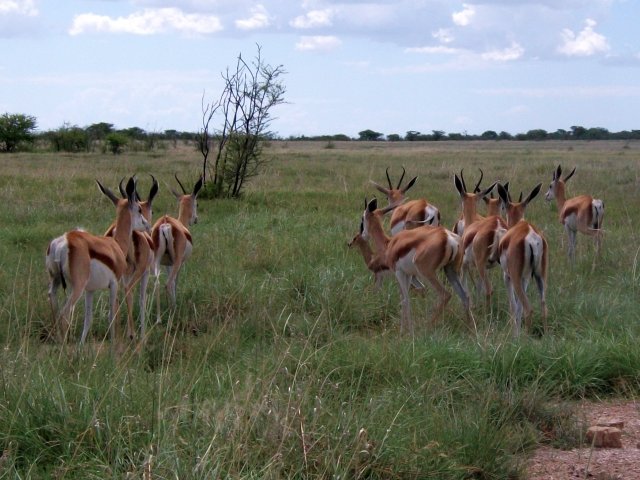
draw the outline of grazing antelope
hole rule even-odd
[[[135,337],[135,329],[133,319],[133,290],[139,282],[139,321],[141,338],[145,337],[146,317],[146,298],[149,275],[154,263],[154,245],[150,234],[146,232],[133,231],[132,240],[127,256],[127,271],[124,277],[125,295],[127,306],[127,337],[132,341]],[[152,203],[159,190],[158,181],[151,175],[153,182],[147,200],[142,201],[136,189],[136,198],[140,205],[143,217],[151,224],[152,218]],[[117,206],[118,199],[106,188],[103,192]],[[108,229],[104,236],[113,236],[115,228],[115,222]],[[123,187],[123,180],[120,181],[119,188],[122,197],[126,199],[126,193]]]
[[[390,206],[393,204],[397,205],[392,214],[390,224],[391,232],[392,236],[405,229],[414,228],[419,224],[423,224],[435,226],[440,225],[440,213],[437,207],[429,203],[424,199],[412,200],[399,205],[405,198],[405,194],[415,183],[418,177],[414,177],[407,183],[405,187],[401,187],[404,176],[406,172],[403,166],[403,172],[396,188],[393,188],[388,172],[389,168],[387,166],[386,175],[389,187],[388,189],[372,181],[371,184],[378,190],[386,195]],[[412,224],[416,225],[409,227]]]
[[[531,314],[532,310],[526,292],[530,278],[534,277],[540,296],[541,310],[545,331],[546,327],[547,310],[545,297],[548,260],[548,246],[544,235],[534,226],[524,220],[516,221],[517,216],[523,214],[524,208],[521,212],[517,211],[535,196],[542,185],[538,185],[525,201],[518,204],[512,204],[506,191],[499,186],[498,191],[502,200],[507,206],[508,230],[501,232],[498,247],[498,253],[510,302],[510,311],[514,321],[514,336],[520,335],[522,316],[525,321],[525,328],[529,331],[531,324]],[[509,210],[515,210],[511,215]]]
[[[524,214],[527,206],[539,193],[542,184],[536,186],[523,202],[521,193],[518,203],[512,202],[508,189],[498,183],[498,191],[503,193],[498,195],[506,211],[507,220],[506,222],[498,215],[489,216],[475,223],[468,228],[462,238],[462,244],[464,252],[463,271],[468,271],[471,265],[475,265],[480,280],[479,287],[484,294],[487,307],[491,304],[492,289],[487,270],[495,266],[499,262],[498,249],[499,240],[506,230],[524,218]]]
[[[392,273],[388,266],[387,266],[384,258],[374,253],[369,244],[362,236],[362,227],[361,231],[354,236],[352,240],[348,244],[348,248],[356,247],[359,249],[368,268],[374,274],[374,285],[377,291],[381,289],[384,277],[387,274]]]
[[[198,222],[197,211],[197,195],[203,184],[203,177],[199,178],[191,193],[187,193],[184,187],[176,175],[176,180],[182,189],[183,195],[171,189],[179,204],[178,219],[165,215],[154,224],[152,231],[152,239],[155,249],[155,274],[158,279],[161,265],[168,267],[168,276],[166,286],[172,309],[176,308],[176,286],[179,273],[184,263],[191,255],[193,243],[189,227]],[[160,323],[160,298],[157,294],[157,322]]]
[[[560,221],[564,226],[568,236],[568,256],[572,263],[575,262],[576,237],[578,231],[582,233],[593,237],[596,250],[594,258],[594,267],[596,258],[600,254],[602,242],[602,226],[604,215],[604,202],[587,195],[582,195],[567,199],[565,191],[566,183],[575,173],[576,167],[563,179],[561,178],[562,170],[559,164],[557,168],[553,173],[553,178],[545,197],[547,201],[556,200]]]
[[[126,273],[127,265],[126,257],[134,230],[149,230],[149,225],[143,216],[141,207],[136,200],[135,189],[135,181],[133,177],[128,180],[126,188],[127,199],[118,199],[116,206],[116,229],[113,237],[96,236],[81,230],[72,230],[51,241],[48,247],[45,261],[49,279],[49,297],[54,317],[54,335],[60,327],[62,339],[68,338],[70,314],[83,292],[85,296],[85,311],[83,329],[79,343],[84,344],[92,322],[92,304],[94,291],[108,288],[110,293],[109,312],[109,326],[112,343],[115,343],[116,335],[115,311],[116,313],[118,283]],[[69,285],[71,290],[62,310],[58,313],[57,290],[62,285],[64,289]],[[106,190],[100,183],[96,181],[102,192]]]
[[[364,211],[362,219],[362,236],[365,241],[373,240],[379,252],[384,252],[386,265],[394,271],[400,288],[402,311],[400,331],[413,334],[414,328],[411,312],[409,290],[412,277],[419,277],[427,280],[436,291],[440,299],[433,313],[431,324],[435,324],[452,296],[438,279],[438,272],[443,269],[452,286],[462,301],[469,324],[471,320],[468,296],[459,279],[459,273],[462,259],[458,236],[440,226],[428,226],[399,232],[391,238],[385,234],[381,217],[398,206],[393,204],[383,209],[377,209],[377,201],[374,197],[368,204]]]

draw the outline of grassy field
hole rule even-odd
[[[640,144],[617,142],[274,143],[265,151],[271,160],[261,176],[254,179],[242,200],[199,200],[199,223],[192,228],[194,252],[179,280],[177,312],[162,311],[163,324],[151,327],[146,347],[138,354],[123,341],[116,356],[109,354],[106,293],[95,300],[92,339],[85,348],[40,341],[41,332],[51,324],[44,256],[49,240],[77,226],[101,234],[114,218],[114,206],[96,189],[95,178],[114,189],[122,176],[138,173],[140,191],[148,192],[152,172],[162,184],[153,215],[178,214],[170,191],[176,171],[184,182],[194,183],[201,165],[197,151],[186,148],[123,156],[30,154],[2,155],[0,187],[0,477],[17,478],[343,478],[526,479],[526,457],[540,442],[569,447],[581,442],[583,430],[571,404],[580,398],[635,397],[640,390],[640,313],[638,295]],[[468,333],[458,297],[452,298],[442,322],[432,331],[424,326],[435,301],[432,294],[412,300],[418,331],[414,339],[398,335],[399,295],[394,279],[386,280],[382,292],[376,292],[361,257],[345,245],[358,230],[364,198],[376,194],[368,180],[384,183],[386,166],[396,180],[404,165],[408,178],[420,175],[409,197],[425,197],[440,208],[445,226],[451,227],[459,213],[459,200],[451,178],[464,167],[468,184],[482,167],[487,185],[496,180],[511,181],[511,192],[528,191],[542,181],[542,193],[528,208],[527,219],[543,230],[550,245],[549,330],[542,335],[536,289],[529,289],[535,314],[533,332],[513,341],[504,286],[498,268],[490,272],[495,291],[491,312],[476,309],[477,333]],[[568,184],[568,195],[588,193],[603,199],[606,204],[604,253],[592,273],[593,242],[580,235],[575,267],[568,264],[555,204],[542,199],[557,164],[578,170]],[[79,338],[83,301],[76,308],[74,338]]]

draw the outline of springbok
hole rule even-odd
[[[429,203],[424,199],[413,200],[400,204],[405,198],[405,194],[415,183],[418,177],[413,178],[402,188],[402,184],[406,171],[402,166],[403,172],[396,188],[393,188],[388,171],[388,166],[386,170],[386,175],[389,187],[388,189],[372,181],[370,182],[374,187],[387,196],[389,205],[398,205],[393,211],[390,222],[390,227],[392,236],[405,229],[414,228],[419,224],[423,224],[435,226],[440,225],[440,213],[437,207]]]
[[[127,338],[131,340],[135,339],[135,328],[133,318],[133,290],[139,282],[139,321],[141,338],[144,339],[146,326],[146,302],[148,279],[154,263],[154,246],[150,233],[146,232],[133,231],[132,240],[127,256],[127,271],[124,277],[125,295],[127,307]],[[147,200],[142,201],[136,189],[136,198],[140,205],[142,214],[150,225],[152,220],[152,203],[159,190],[159,185],[153,174],[151,176],[153,182]],[[107,189],[102,192],[117,205],[118,199]],[[118,185],[122,197],[126,199],[126,193],[123,186],[123,178]],[[115,222],[108,229],[104,236],[113,236],[115,228]]]
[[[498,253],[509,298],[510,311],[514,321],[514,336],[519,336],[523,315],[525,322],[525,327],[528,331],[531,326],[531,314],[532,310],[526,292],[530,277],[534,278],[540,295],[541,311],[545,332],[546,328],[547,309],[545,296],[546,289],[548,258],[548,246],[544,235],[533,225],[524,220],[520,220],[514,223],[515,217],[509,216],[510,199],[507,192],[499,186],[498,191],[503,202],[508,205],[507,210],[509,229],[501,232],[498,247]],[[534,192],[538,191],[542,185],[538,185],[526,200],[530,201]]]
[[[525,211],[528,205],[540,192],[541,184],[536,185],[524,201],[521,192],[519,202],[512,202],[510,194],[504,186],[498,184],[499,197],[506,210],[507,221],[505,222],[500,215],[489,216],[471,225],[465,232],[462,239],[462,245],[464,252],[463,271],[469,271],[469,267],[473,264],[478,272],[480,289],[485,294],[486,306],[490,306],[493,289],[486,270],[495,266],[499,261],[498,248],[499,240],[506,230],[512,227],[524,218]]]
[[[176,286],[179,273],[184,263],[191,255],[193,243],[189,227],[198,222],[197,209],[197,195],[203,184],[203,177],[199,178],[191,193],[187,193],[184,187],[176,175],[176,179],[182,190],[182,194],[171,189],[179,204],[179,211],[177,219],[167,215],[157,220],[152,229],[152,239],[155,250],[155,265],[154,272],[158,280],[161,265],[168,267],[168,275],[166,287],[172,309],[176,308]],[[157,309],[157,323],[160,323],[160,301],[159,293],[156,297]]]
[[[567,199],[565,190],[567,181],[574,175],[576,167],[563,179],[561,178],[562,170],[559,164],[557,168],[553,173],[553,178],[545,197],[546,201],[556,200],[560,221],[564,226],[568,236],[568,256],[571,262],[575,263],[575,251],[578,231],[582,233],[593,237],[596,251],[593,266],[601,251],[602,241],[602,226],[604,215],[604,202],[589,195],[581,195]]]
[[[356,234],[348,244],[349,248],[357,247],[360,251],[367,267],[374,275],[374,286],[377,291],[381,289],[385,274],[386,275],[392,273],[390,269],[386,264],[385,259],[374,253],[369,244],[362,236],[362,230]]]
[[[93,316],[92,307],[94,291],[102,289],[109,289],[110,295],[108,322],[112,344],[116,344],[116,322],[115,318],[118,284],[125,274],[127,267],[127,258],[133,230],[149,230],[149,224],[142,214],[142,209],[136,200],[135,189],[135,180],[131,176],[126,187],[127,198],[118,200],[116,206],[116,229],[113,237],[96,236],[82,230],[72,230],[51,241],[48,247],[45,261],[49,279],[48,294],[54,317],[54,335],[60,327],[62,340],[68,339],[70,315],[81,295],[85,293],[85,311],[83,329],[79,343],[84,344],[91,326]],[[65,290],[68,285],[72,289],[61,311],[58,311],[57,290],[61,285]],[[107,190],[96,180],[101,191]]]
[[[414,334],[414,326],[411,313],[409,290],[412,277],[419,277],[428,280],[440,298],[432,316],[431,323],[434,326],[452,296],[438,279],[438,272],[443,269],[452,286],[462,301],[468,324],[472,323],[468,296],[459,279],[459,273],[462,259],[458,236],[441,226],[427,226],[399,232],[391,238],[385,235],[381,217],[398,206],[394,204],[382,209],[377,209],[377,201],[374,197],[368,204],[364,211],[362,219],[362,236],[365,241],[373,240],[379,252],[384,252],[387,266],[394,271],[399,285],[401,296],[402,313],[400,326],[401,332]]]
[[[472,193],[467,190],[463,175],[463,171],[460,172],[460,178],[454,173],[454,185],[460,196],[462,208],[462,211],[459,219],[454,226],[453,232],[460,236],[463,236],[465,225],[470,225],[485,217],[477,213],[477,204],[480,199],[485,199],[488,194],[493,190],[497,182],[494,182],[490,187],[483,190],[480,189],[480,184],[483,178],[483,171],[479,168],[481,176]]]

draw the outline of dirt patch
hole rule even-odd
[[[594,425],[601,419],[619,419],[625,422],[622,432],[622,448],[612,449],[588,448],[578,448],[570,450],[560,450],[545,446],[537,450],[529,461],[528,468],[528,480],[566,480],[585,479],[608,480],[635,480],[640,479],[640,403],[635,401],[598,403],[583,402],[580,406],[580,413],[585,419],[588,425]]]

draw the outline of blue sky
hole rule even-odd
[[[266,62],[285,67],[286,102],[275,110],[272,130],[284,137],[295,135],[345,134],[356,137],[364,129],[403,135],[408,131],[482,134],[485,130],[519,133],[538,128],[553,131],[575,125],[606,128],[612,131],[640,129],[640,28],[640,2],[633,0],[497,0],[465,1],[425,0],[360,0],[339,2],[330,0],[99,0],[0,0],[0,112],[25,113],[37,117],[39,130],[55,129],[66,123],[83,127],[98,122],[111,122],[118,128],[139,127],[151,132],[172,129],[196,132],[202,125],[201,98],[215,98],[221,90],[220,71],[235,64],[236,56],[253,57],[258,43]]]

